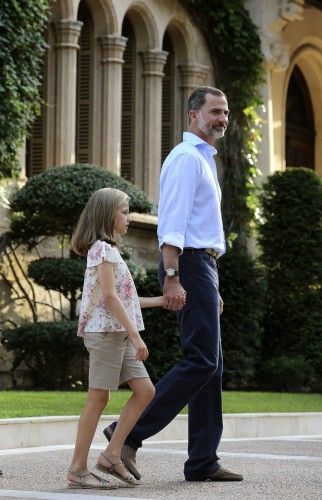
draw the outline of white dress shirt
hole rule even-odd
[[[216,166],[213,156],[217,153],[216,149],[191,132],[184,132],[183,137],[183,142],[177,145],[166,158],[162,168],[160,179],[160,197],[158,209],[158,230],[159,248],[165,243],[179,248],[182,253],[184,247],[201,248],[212,248],[222,255],[226,250],[221,213],[221,192],[217,177]]]

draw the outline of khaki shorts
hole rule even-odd
[[[132,343],[125,332],[111,332],[97,333],[92,332],[90,333],[85,333],[84,339],[84,343],[89,353],[89,380],[88,386],[92,389],[115,390],[122,384],[132,379],[145,378],[150,378],[142,361],[135,360],[136,351]]]

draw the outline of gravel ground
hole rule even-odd
[[[85,490],[70,490],[66,488],[65,473],[72,454],[72,447],[33,448],[21,450],[0,450],[0,464],[3,474],[0,478],[0,498],[49,499],[69,499],[74,500],[90,498],[94,499],[103,496],[115,499],[165,499],[195,500],[204,499],[247,500],[322,500],[322,436],[315,437],[299,437],[271,439],[239,440],[223,440],[220,449],[221,462],[223,466],[244,475],[244,481],[235,483],[185,482],[182,471],[186,455],[187,444],[183,442],[147,442],[138,455],[139,466],[143,476],[140,486],[132,489],[124,487],[109,491]],[[95,446],[91,451],[90,462],[93,467],[101,446]],[[122,484],[112,477],[113,484]]]

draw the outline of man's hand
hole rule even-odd
[[[179,281],[178,278],[171,278],[165,277],[163,290],[164,302],[164,306],[163,304],[164,309],[175,311],[179,310],[185,305],[186,299],[186,293]]]

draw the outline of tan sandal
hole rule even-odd
[[[123,464],[121,460],[116,463],[112,463],[110,459],[106,457],[106,456],[102,451],[101,456],[108,462],[107,466],[101,464],[101,463],[97,462],[96,467],[99,471],[109,474],[117,478],[126,483],[131,487],[133,487],[139,484],[131,474],[127,470]],[[127,475],[121,475],[120,468],[122,472]],[[119,471],[115,468],[119,467]]]
[[[109,481],[102,478],[91,472],[82,474],[71,469],[69,469],[69,472],[74,475],[80,480],[77,481],[69,480],[68,484],[68,488],[81,489],[100,489],[104,490],[117,489],[117,485],[112,485]],[[87,482],[86,478],[90,477],[91,476],[99,480],[100,482],[99,484],[95,485]]]

